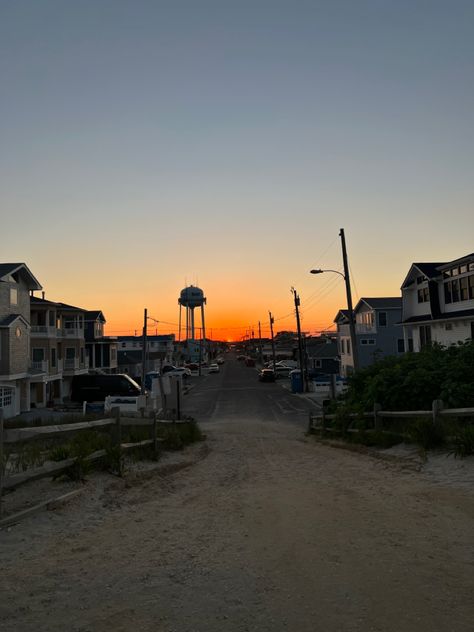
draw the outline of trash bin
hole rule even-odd
[[[301,370],[293,370],[290,375],[291,377],[291,391],[294,393],[299,393],[303,392],[303,384]]]

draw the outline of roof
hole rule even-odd
[[[52,305],[56,306],[59,304],[55,302],[47,300],[46,299],[33,296],[30,296],[30,304],[35,304],[40,305],[38,304]]]
[[[27,320],[20,314],[12,314],[7,316],[2,319],[0,319],[0,326],[1,328],[5,328],[9,327],[15,322],[19,319],[23,321],[25,325],[29,326],[29,324]]]
[[[347,309],[340,309],[336,315],[333,322],[337,322],[342,318],[349,322],[349,310]]]
[[[354,310],[357,311],[359,306],[360,306],[361,302],[365,302],[370,308],[375,309],[402,309],[402,297],[386,297],[364,298],[366,297],[360,299]]]
[[[101,310],[88,310],[86,311],[85,312],[86,316],[86,320],[90,321],[93,320],[99,320],[104,323],[106,322],[105,316]]]
[[[440,271],[444,268],[448,268],[454,265],[458,265],[467,261],[472,261],[474,258],[474,253],[471,253],[455,260],[448,262],[444,264],[439,264]]]
[[[332,341],[325,343],[318,343],[311,345],[307,345],[307,350],[309,355],[313,358],[335,358],[338,354],[338,346],[336,341]]]
[[[402,324],[406,324],[439,321],[447,321],[455,319],[459,319],[468,318],[474,317],[474,308],[462,310],[456,312],[452,312],[444,313],[436,317],[434,317],[430,314],[415,316],[406,319],[402,321]]]
[[[0,281],[7,281],[9,276],[19,273],[23,274],[27,281],[27,285],[29,290],[40,290],[43,288],[39,282],[34,276],[26,265],[25,263],[0,263]]]

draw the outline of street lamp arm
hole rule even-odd
[[[339,271],[330,269],[313,269],[309,271],[312,274],[320,274],[326,272],[332,272],[338,274],[344,278],[345,280],[345,275]]]

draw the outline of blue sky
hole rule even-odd
[[[304,276],[311,266],[341,267],[337,243],[321,262],[317,259],[345,226],[353,271],[361,295],[396,294],[412,260],[447,260],[473,251],[474,81],[474,3],[457,1],[246,1],[232,2],[32,1],[0,2],[0,136],[0,202],[2,210],[2,261],[24,260],[55,298],[103,308],[110,322],[123,323],[116,314],[124,286],[132,287],[133,301],[141,307],[160,298],[158,309],[170,319],[183,281],[197,278],[213,297],[216,320],[227,318],[221,287],[227,283],[234,289],[227,308],[250,302],[260,314],[266,305],[285,311],[290,285],[299,281],[302,298],[314,291],[315,278]],[[340,287],[308,316],[308,324],[319,325],[344,296]]]

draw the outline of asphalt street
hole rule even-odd
[[[248,367],[233,354],[228,353],[224,364],[220,366],[220,372],[191,378],[192,390],[184,397],[183,412],[194,417],[199,422],[218,421],[225,419],[267,421],[278,421],[306,425],[309,411],[314,409],[314,404],[303,397],[291,393],[284,385],[288,386],[289,380],[278,379],[275,383],[263,383],[258,381],[258,370],[253,367]]]

